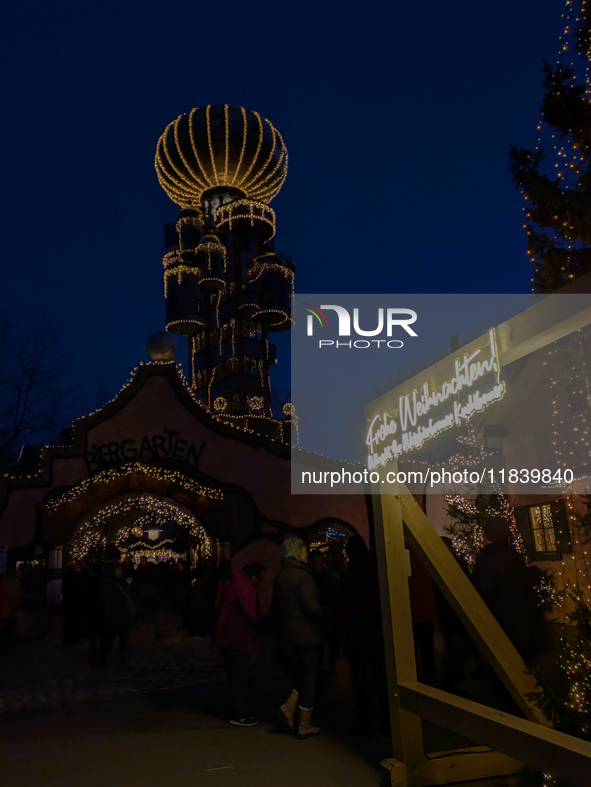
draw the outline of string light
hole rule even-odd
[[[108,522],[113,518],[137,510],[141,515],[141,526],[134,522],[118,529],[115,544],[119,543],[139,532],[138,528],[142,527],[152,520],[157,524],[164,524],[171,521],[187,529],[192,537],[196,538],[205,556],[209,556],[211,552],[210,542],[206,532],[195,516],[169,501],[149,494],[131,495],[101,508],[95,515],[80,525],[71,542],[71,554],[74,560],[82,559],[93,549],[105,547],[107,541],[105,531]],[[135,526],[136,532],[132,532]]]
[[[485,545],[482,523],[489,516],[501,517],[506,520],[510,528],[512,545],[517,552],[526,558],[526,549],[521,535],[515,521],[514,508],[507,497],[503,494],[500,486],[496,483],[492,485],[488,504],[483,504],[481,500],[473,499],[460,494],[443,494],[447,512],[452,522],[443,529],[450,534],[454,551],[463,559],[470,570],[474,567],[476,557]],[[448,461],[451,471],[480,466],[495,453],[483,447],[481,437],[471,423],[467,421],[465,434],[456,438],[463,448],[463,452],[450,457]],[[475,497],[478,490],[474,489]]]
[[[588,251],[587,230],[581,215],[580,197],[587,201],[587,193],[591,185],[587,172],[587,163],[591,150],[587,132],[590,97],[590,56],[586,0],[576,4],[568,1],[566,5],[565,26],[559,38],[559,57],[554,68],[546,69],[544,109],[537,127],[537,139],[535,149],[531,153],[520,148],[513,148],[511,171],[524,199],[524,226],[528,237],[527,252],[534,271],[531,280],[532,290],[553,291],[589,268],[581,253]],[[565,126],[557,125],[558,133],[548,134],[548,144],[553,150],[554,165],[548,178],[539,171],[543,157],[542,136],[546,126],[556,122],[560,116]],[[579,46],[581,32],[587,37],[584,49]],[[568,108],[559,113],[560,101]],[[562,210],[557,212],[556,205],[562,206]]]
[[[219,230],[227,224],[228,229],[232,230],[233,222],[241,220],[248,219],[251,227],[255,227],[255,221],[264,222],[272,227],[272,233],[268,239],[274,237],[276,230],[276,216],[274,210],[269,206],[263,203],[248,199],[238,199],[219,207],[218,211],[219,219],[216,226]]]
[[[194,108],[190,113],[181,115],[166,127],[158,142],[155,159],[155,166],[159,183],[171,199],[183,208],[198,207],[203,194],[210,189],[225,186],[242,191],[243,196],[266,203],[270,202],[278,193],[287,175],[288,155],[281,135],[270,122],[255,112],[248,112],[243,108],[223,105],[224,138],[218,141],[213,134],[212,105],[202,108]],[[248,140],[254,136],[249,127],[249,120],[256,120],[258,129],[256,149],[243,175],[239,177],[239,173],[243,168]],[[240,155],[235,163],[229,151],[240,146]],[[224,162],[223,172],[216,167],[216,160]],[[268,141],[265,143],[265,129],[268,129]],[[243,128],[239,129],[237,114]],[[210,161],[210,166],[203,165],[206,160]],[[197,127],[201,133],[194,133]],[[264,150],[264,162],[261,155]]]
[[[174,471],[137,462],[125,464],[119,467],[105,470],[85,478],[77,485],[55,498],[46,502],[46,507],[53,512],[62,506],[75,500],[88,490],[98,485],[111,482],[120,478],[136,475],[148,476],[157,480],[175,484],[187,491],[218,501],[223,499],[223,494],[221,490],[205,486],[197,482],[178,471]]]

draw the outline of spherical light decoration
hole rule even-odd
[[[268,120],[244,108],[225,105],[209,106],[202,108],[195,108],[179,117],[168,125],[158,142],[155,161],[156,170],[160,184],[169,197],[182,208],[197,208],[204,192],[214,189],[227,190],[233,195],[267,203],[277,195],[287,174],[288,154],[281,135]]]
[[[151,359],[155,361],[172,361],[176,355],[178,348],[176,340],[170,333],[163,331],[159,331],[152,334],[148,339],[146,343],[146,349]]]
[[[226,411],[228,407],[228,403],[225,397],[217,397],[214,401],[214,410],[218,413],[222,413]]]
[[[255,412],[261,411],[264,406],[264,401],[263,397],[259,396],[252,396],[248,398],[248,403],[250,411]]]

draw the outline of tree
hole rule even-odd
[[[105,406],[108,402],[114,398],[114,395],[103,380],[99,380],[96,387],[92,403],[93,409],[100,409]]]
[[[24,326],[11,314],[0,315],[0,468],[6,470],[14,464],[22,445],[56,438],[59,427],[66,421],[70,420],[77,401],[74,390],[66,384],[67,372],[66,357],[61,348],[59,328],[50,316],[39,317],[29,326]]]
[[[477,555],[484,545],[484,537],[481,524],[490,516],[498,516],[507,520],[512,534],[512,543],[518,552],[525,555],[525,550],[521,536],[515,524],[512,506],[498,484],[494,483],[486,489],[467,486],[468,498],[465,494],[449,493],[444,495],[447,513],[451,521],[444,529],[451,536],[454,549],[457,555],[463,559],[471,570]],[[450,457],[447,463],[451,470],[469,469],[481,471],[490,461],[496,452],[485,449],[480,436],[471,423],[467,421],[464,433],[457,438],[458,453]]]
[[[548,138],[548,144],[554,144],[556,152],[551,161],[541,146],[541,136],[534,151],[511,145],[509,173],[524,196],[529,255],[534,267],[533,283],[540,292],[554,292],[569,281],[591,270],[591,102],[586,73],[591,57],[591,9],[581,0],[577,19],[567,22],[560,60],[555,67],[544,62],[544,97],[542,107],[543,122],[538,126],[541,134],[547,125],[554,133]]]

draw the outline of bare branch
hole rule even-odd
[[[75,389],[67,384],[68,366],[66,356],[61,348],[59,327],[54,318],[48,315],[39,317],[30,325],[24,326],[10,313],[0,314],[0,465],[5,467],[13,462],[23,444],[51,440],[61,425],[70,420],[74,409],[79,402]]]

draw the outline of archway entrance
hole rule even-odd
[[[177,502],[152,494],[142,493],[122,497],[103,505],[80,523],[70,542],[70,552],[73,559],[81,559],[90,554],[101,555],[108,543],[113,543],[119,548],[124,559],[137,561],[142,554],[150,560],[168,559],[175,556],[184,556],[192,569],[211,556],[212,552],[210,540],[205,529],[196,516]]]
[[[338,572],[348,563],[345,551],[346,544],[351,536],[358,535],[356,529],[339,519],[325,519],[318,523],[308,538],[308,552],[317,551],[321,552],[328,566]]]

